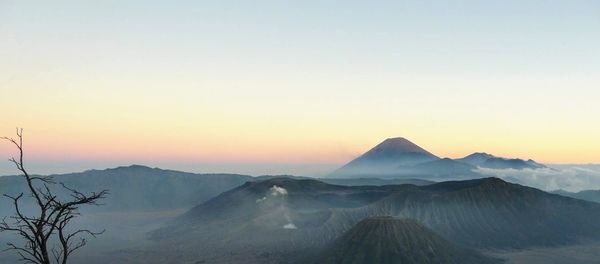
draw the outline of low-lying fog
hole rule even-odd
[[[548,168],[514,170],[516,169],[500,169],[478,168],[476,172],[485,175],[502,178],[504,180],[548,191],[561,190],[565,190],[571,192],[576,192],[584,190],[595,190],[600,189],[600,165],[548,165]]]

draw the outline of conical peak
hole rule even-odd
[[[412,152],[421,153],[425,153],[430,154],[429,152],[408,140],[402,137],[397,137],[393,138],[389,138],[385,140],[373,148],[368,152],[387,152],[408,153]]]

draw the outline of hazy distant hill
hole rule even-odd
[[[490,158],[484,162],[481,166],[485,168],[500,169],[524,169],[528,168],[529,169],[533,169],[544,168],[545,166],[537,163],[532,160],[513,159],[497,158]]]
[[[475,166],[480,166],[485,163],[488,159],[496,157],[492,155],[484,152],[477,152],[464,157],[465,158],[456,159],[456,161],[469,164]]]
[[[457,246],[443,238],[416,221],[404,219],[395,219],[391,217],[371,217],[361,221],[333,242],[331,246],[326,247],[323,252],[313,263],[334,264],[368,264],[372,263],[385,264],[403,263],[436,264],[470,264],[501,263],[501,261],[484,256],[472,250],[465,249]]]
[[[557,190],[559,191],[554,191],[553,193],[568,197],[570,197],[578,199],[600,203],[600,190],[586,190],[578,192],[569,192],[562,190]]]
[[[145,263],[147,259],[135,254],[128,254],[123,258],[118,258],[114,253],[110,253],[104,258],[94,259],[104,250],[125,248],[145,242],[143,233],[158,228],[161,221],[166,221],[185,211],[177,210],[181,208],[191,208],[224,192],[242,185],[247,182],[267,180],[282,177],[268,176],[253,177],[233,174],[197,174],[134,165],[112,169],[96,170],[53,176],[55,180],[85,192],[98,191],[107,188],[110,193],[101,206],[84,208],[81,223],[88,227],[100,230],[106,229],[107,233],[96,240],[91,241],[85,252],[78,254],[78,260],[85,260],[84,262],[74,261],[74,263],[107,263],[107,259],[115,263]],[[385,179],[370,178],[366,179],[326,179],[340,185],[364,185],[377,186],[393,184],[410,183],[421,185],[432,184],[430,181],[407,179]],[[24,191],[24,179],[19,176],[0,176],[0,194],[14,194]],[[364,204],[374,198],[369,198],[369,193],[361,193],[347,201],[348,196],[341,196],[330,205],[324,204],[322,208],[341,206],[345,203],[349,206]],[[14,214],[8,199],[0,198],[0,218]],[[0,253],[0,263],[12,263],[16,261],[10,252]],[[1,234],[0,239],[1,244],[7,243],[9,234]],[[286,176],[284,177],[298,179],[311,179],[306,177]],[[256,198],[251,198],[249,204],[256,204]],[[57,194],[66,195],[65,191],[57,190]],[[371,189],[375,187],[359,187],[358,189]],[[378,190],[371,195],[378,197]],[[26,202],[22,208],[28,207]]]
[[[472,154],[460,159],[455,159],[457,161],[484,168],[501,169],[534,169],[545,168],[546,166],[542,164],[536,162],[530,159],[528,160],[524,160],[516,158],[510,159],[499,157],[497,157],[487,153],[474,153]]]
[[[421,179],[391,179],[369,178],[351,178],[347,179],[341,178],[317,178],[317,180],[327,183],[331,184],[349,186],[363,186],[367,185],[376,186],[392,185],[409,184],[420,186],[436,183],[433,181]]]
[[[422,175],[428,178],[440,179],[449,178],[457,179],[466,178],[471,178],[481,176],[475,172],[476,167],[472,165],[465,163],[460,162],[447,158],[437,160],[423,163],[416,165],[411,169],[415,171],[411,174]],[[410,168],[405,170],[411,170]]]
[[[54,179],[80,191],[85,192],[99,191],[105,189],[109,190],[109,195],[102,201],[105,205],[97,207],[90,207],[86,210],[99,211],[126,211],[155,210],[192,207],[217,195],[222,192],[241,185],[254,178],[249,176],[232,174],[198,174],[132,165],[132,166],[101,170],[91,170],[79,173],[53,175]],[[25,186],[23,178],[16,176],[5,176],[0,178],[0,194],[15,194],[24,191]],[[12,212],[12,207],[8,206],[7,199],[0,200],[3,204],[0,208],[0,217]],[[61,189],[56,189],[62,194]]]
[[[109,194],[103,202],[104,206],[94,207],[89,207],[83,210],[96,212],[111,211],[137,211],[158,210],[178,208],[190,208],[218,195],[223,192],[251,181],[270,179],[277,176],[264,176],[256,177],[234,174],[199,174],[155,168],[137,165],[100,170],[91,170],[79,173],[52,175],[55,180],[84,192],[100,191],[104,189],[109,190]],[[384,185],[408,183],[418,185],[426,185],[434,182],[415,179],[387,179],[369,178],[367,179],[326,179],[326,181],[340,185]],[[0,180],[0,194],[16,194],[25,191],[24,179],[18,176],[2,176]],[[0,198],[0,217],[11,214],[13,208],[8,204],[9,200]],[[307,177],[286,176],[290,178],[311,179]],[[56,193],[66,194],[59,188]]]
[[[435,183],[435,181],[427,180],[423,179],[401,178],[376,178],[372,177],[366,178],[331,178],[327,177],[323,178],[317,178],[301,176],[285,175],[268,175],[264,176],[260,176],[254,177],[254,181],[260,181],[278,178],[305,179],[311,179],[316,180],[327,183],[336,185],[351,186],[379,186],[388,185],[411,184],[421,186]]]
[[[454,243],[464,246],[478,248],[525,248],[535,246],[559,245],[576,242],[582,239],[600,239],[600,204],[593,203],[547,193],[539,190],[505,182],[495,177],[475,180],[446,182],[423,186],[408,185],[347,187],[327,184],[313,180],[274,179],[258,182],[250,182],[216,197],[192,209],[172,225],[154,232],[152,236],[161,246],[176,245],[178,250],[196,252],[196,256],[218,263],[225,256],[233,257],[219,248],[224,247],[249,263],[278,263],[282,261],[295,261],[300,256],[315,252],[365,218],[376,216],[390,216],[414,219]],[[195,246],[202,241],[210,241],[210,245]]]

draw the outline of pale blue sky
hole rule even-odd
[[[185,158],[184,163],[223,164],[340,164],[387,137],[406,136],[441,156],[460,156],[475,151],[487,151],[508,156],[526,156],[545,162],[599,162],[600,106],[600,1],[142,1],[0,1],[0,133],[11,133],[15,125],[25,126],[32,133],[33,159],[67,162],[76,156],[80,165],[99,160],[126,164],[130,162],[164,164]],[[296,173],[296,169],[272,171],[265,167],[268,173]],[[52,143],[66,134],[63,144]],[[9,99],[14,98],[28,98],[24,103]],[[118,148],[110,148],[110,142],[118,142]],[[155,152],[146,145],[156,144]]]
[[[53,51],[41,58],[84,56],[79,60],[121,57],[125,62],[141,61],[186,64],[186,60],[201,59],[224,67],[231,63],[243,69],[252,65],[271,67],[288,67],[292,70],[338,70],[341,66],[353,72],[407,70],[424,73],[447,72],[487,73],[493,71],[499,74],[527,71],[539,74],[573,72],[580,73],[598,69],[600,37],[600,3],[596,1],[297,1],[293,3],[289,1],[3,1],[0,7],[2,32],[5,44],[22,57],[29,57],[27,53]],[[12,57],[18,54],[2,54]]]

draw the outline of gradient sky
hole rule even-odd
[[[529,158],[548,163],[600,163],[600,1],[294,1],[44,1],[0,1],[0,135],[13,135],[15,126],[25,127],[28,157],[36,172],[45,173],[136,163],[200,171],[226,171],[246,173],[322,173],[349,160],[388,137],[403,136],[440,156],[459,157],[480,150],[503,156]],[[0,162],[0,175],[14,172],[7,162]],[[0,144],[0,156],[9,156],[12,150],[8,144]]]

